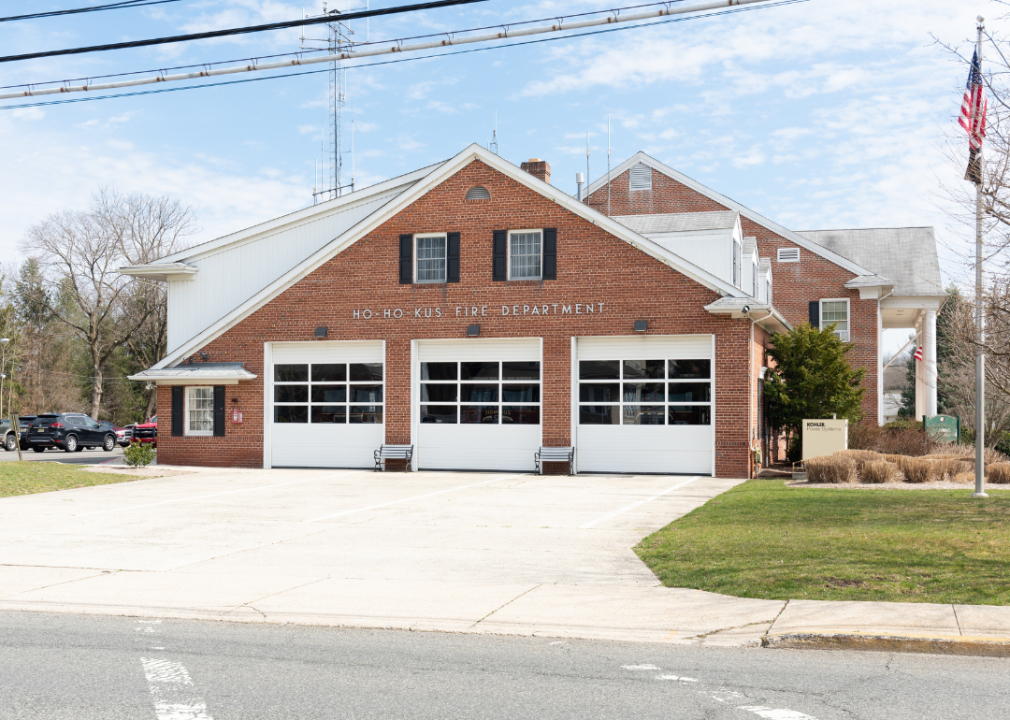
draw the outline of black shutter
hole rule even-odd
[[[460,282],[460,233],[456,232],[451,232],[447,234],[447,275],[446,280],[450,283],[456,283]]]
[[[216,437],[225,437],[225,386],[213,386],[213,435]]]
[[[819,313],[819,301],[809,301],[809,319],[811,327],[819,328],[820,324],[819,323],[820,318]]]
[[[172,400],[171,407],[171,436],[183,436],[184,392],[185,388],[182,386],[172,386],[171,391]]]
[[[548,228],[543,230],[543,261],[542,278],[545,280],[556,280],[557,276],[557,230],[553,228]]]
[[[507,230],[494,230],[493,235],[493,281],[505,281],[507,276]]]
[[[413,280],[413,236],[409,234],[400,235],[399,262],[399,280],[400,284],[412,284]]]

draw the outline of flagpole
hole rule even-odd
[[[988,497],[984,487],[985,479],[985,462],[984,458],[985,440],[985,357],[983,346],[985,339],[985,322],[983,306],[984,298],[983,272],[982,223],[983,206],[982,191],[982,178],[983,162],[981,146],[978,153],[978,162],[979,172],[976,184],[976,259],[975,315],[976,335],[976,390],[975,477],[975,491],[971,496],[982,498]],[[978,16],[976,53],[980,70],[982,59],[982,38],[984,17]],[[972,112],[981,113],[981,107],[975,107]]]

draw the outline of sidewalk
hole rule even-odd
[[[653,476],[627,477],[545,477],[522,474],[430,473],[405,474],[314,470],[199,470],[191,474],[0,500],[0,610],[69,612],[274,623],[685,643],[707,646],[830,647],[1010,655],[1010,608],[891,603],[754,600],[662,587],[631,549],[640,538],[741,482],[736,480]]]

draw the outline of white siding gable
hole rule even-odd
[[[184,262],[199,268],[199,272],[187,280],[169,280],[168,285],[168,352],[172,351],[245,302],[317,251],[403,192],[407,187],[401,186],[386,193],[338,208],[333,212],[307,219],[254,236],[244,242],[224,246],[215,252],[195,255]]]

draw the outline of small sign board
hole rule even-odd
[[[955,443],[959,443],[960,433],[960,417],[945,415],[923,416],[924,427],[927,434],[930,439],[937,442]]]
[[[804,419],[802,425],[802,460],[830,455],[839,450],[847,450],[848,419],[826,419],[822,420]]]

